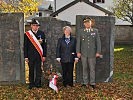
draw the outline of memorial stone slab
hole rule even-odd
[[[95,20],[95,25],[94,27],[98,29],[100,35],[101,41],[102,52],[103,58],[99,58],[97,59],[96,68],[96,82],[108,82],[112,81],[113,70],[113,66],[114,54],[113,55],[114,49],[114,41],[115,25],[115,18],[110,16],[88,16],[91,18]],[[89,15],[77,15],[76,18],[76,32],[80,31],[78,30],[84,27],[83,22],[83,18]],[[79,62],[78,64],[77,62],[76,70],[77,74],[76,72],[76,81],[81,83],[82,81],[82,65],[81,63],[83,62]]]
[[[23,52],[23,44],[24,26],[24,15],[21,13],[1,13],[0,16],[0,84],[11,83],[16,83],[20,82],[24,83],[25,81],[24,63]]]

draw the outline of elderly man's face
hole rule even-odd
[[[88,22],[84,22],[85,29],[86,28],[90,28],[92,24],[91,25],[91,21],[86,21]]]
[[[37,24],[31,24],[31,27],[33,31],[37,31],[39,29],[39,25]]]

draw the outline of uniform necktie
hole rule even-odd
[[[90,32],[91,29],[90,28],[85,30],[88,32]]]

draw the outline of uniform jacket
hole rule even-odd
[[[76,39],[74,37],[70,36],[70,43],[67,44],[65,40],[65,36],[63,36],[63,37],[58,39],[58,41],[56,51],[56,58],[61,58],[61,62],[74,62],[75,58],[77,57],[76,54]]]
[[[77,33],[77,42],[76,51],[77,53],[81,53],[81,56],[88,57],[88,58],[92,58],[96,56],[96,53],[101,53],[101,43],[99,35],[98,30],[93,28],[92,30],[91,28],[91,30],[87,32],[87,30],[85,29],[78,30],[80,31]]]
[[[29,58],[29,60],[33,59],[37,59],[40,58],[41,59],[39,54],[35,47],[34,46],[29,39],[25,33],[24,35],[24,56],[25,58]],[[38,40],[39,38],[40,40],[40,36],[43,40],[43,41],[41,45],[43,50],[43,57],[46,57],[46,54],[47,50],[46,52],[47,49],[45,36],[44,32],[43,32],[39,30],[38,30],[36,34],[34,34]]]

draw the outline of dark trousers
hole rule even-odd
[[[29,83],[30,81],[29,85],[31,86],[35,86],[33,85],[37,86],[41,86],[41,77],[42,73],[41,66],[41,60],[37,59],[35,60],[30,60],[28,64],[29,66]]]
[[[66,86],[68,85],[73,86],[73,73],[74,63],[69,63],[71,62],[67,63],[63,63],[62,61],[61,66],[62,64],[63,77],[63,85]]]

